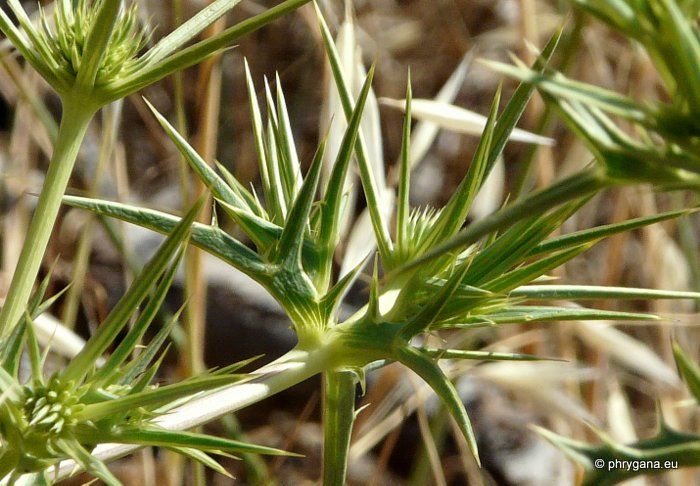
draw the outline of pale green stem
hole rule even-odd
[[[0,314],[0,337],[8,335],[24,313],[46,249],[79,149],[89,124],[96,110],[82,99],[69,103],[64,101],[62,118],[54,151],[39,199],[25,241],[4,305]]]
[[[70,288],[67,292],[61,319],[63,324],[70,329],[74,328],[79,309],[89,265],[93,242],[93,228],[95,221],[95,216],[91,214],[85,223],[80,234],[77,250],[73,262],[73,269]],[[122,102],[118,101],[106,107],[103,111],[102,139],[96,167],[90,183],[89,197],[97,197],[105,168],[111,158],[118,135],[117,134]]]
[[[356,374],[349,371],[330,371],[324,374],[324,396],[323,413],[324,435],[323,468],[323,486],[344,486],[346,477],[349,448],[355,414],[355,406]]]

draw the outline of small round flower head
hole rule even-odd
[[[61,436],[67,428],[75,425],[76,421],[73,414],[83,406],[78,403],[79,398],[70,384],[66,385],[54,376],[46,386],[40,386],[25,389],[26,396],[24,404],[24,411],[27,423],[26,433],[34,435],[44,435],[47,439],[52,436]]]
[[[52,13],[40,10],[38,27],[34,27],[17,2],[11,0],[10,4],[39,57],[64,88],[68,88],[74,84],[86,51],[86,44],[95,25],[100,5],[103,0],[80,0],[76,3],[71,0],[56,0]],[[138,54],[146,46],[148,35],[139,22],[136,3],[132,3],[129,7],[120,7],[119,12],[95,77],[95,86],[103,86],[114,80],[133,73],[139,66]]]
[[[101,0],[80,0],[76,8],[72,7],[72,0],[58,0],[56,4],[52,28],[42,15],[42,32],[54,58],[61,68],[74,77],[78,74],[87,38],[94,24],[98,5]],[[119,76],[131,73],[138,62],[138,54],[145,45],[147,38],[138,21],[136,4],[132,3],[128,8],[122,8],[97,74],[95,83],[98,87]]]

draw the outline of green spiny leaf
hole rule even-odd
[[[26,319],[22,319],[7,337],[0,345],[0,366],[12,376],[18,376],[21,357],[24,350],[26,337],[27,323]]]
[[[388,225],[380,209],[382,205],[382,200],[367,157],[367,152],[361,132],[355,146],[355,153],[357,160],[368,209],[370,214],[380,255],[383,261],[390,261],[391,242],[388,231]],[[318,7],[314,3],[316,10],[324,44],[346,119],[349,121],[352,115],[353,105],[351,93],[348,84],[345,79],[338,53],[329,30]]]
[[[161,352],[160,356],[153,362],[152,366],[148,366],[141,375],[137,377],[135,381],[128,383],[130,386],[128,395],[131,396],[145,391],[150,386],[151,386],[164,359],[167,354],[169,348],[169,344]],[[160,348],[154,345],[152,349],[157,350]],[[129,414],[129,411],[123,411],[123,415]],[[117,416],[120,414],[112,415],[112,417]]]
[[[257,254],[238,241],[219,229],[198,223],[194,223],[192,227],[192,243],[207,251],[254,278],[258,278],[266,271],[265,264]],[[164,234],[171,232],[180,221],[178,217],[154,210],[107,201],[70,196],[64,196],[64,202],[74,207],[90,210],[101,215],[111,216]]]
[[[152,365],[150,364],[167,338],[171,333],[181,314],[184,309],[184,304],[162,327],[142,352],[120,371],[117,375],[109,378],[119,384],[131,384],[138,376],[149,368],[154,369],[159,369],[158,364]],[[162,353],[163,357],[166,354]]]
[[[634,313],[572,307],[517,305],[511,305],[494,311],[477,313],[463,317],[436,327],[436,329],[447,328],[466,328],[516,323],[548,321],[583,320],[654,320],[659,318],[653,315],[642,313]]]
[[[81,420],[97,420],[141,407],[149,407],[153,408],[171,402],[175,399],[222,386],[241,380],[240,376],[230,376],[206,376],[195,378],[153,389],[149,389],[112,400],[87,405],[75,415]]]
[[[441,311],[455,292],[462,281],[471,264],[471,260],[467,260],[460,265],[453,269],[453,273],[440,290],[437,295],[424,305],[423,309],[410,320],[403,328],[400,335],[403,339],[408,340],[414,336],[428,329],[433,322],[438,319]]]
[[[289,201],[293,200],[296,196],[302,184],[300,165],[296,151],[288,113],[279,75],[276,74],[277,113],[278,117],[277,133],[278,147],[282,155],[279,159],[282,161],[281,168],[281,173],[283,185]]]
[[[281,456],[297,456],[294,454],[278,449],[241,442],[235,440],[182,431],[172,431],[150,426],[136,429],[126,429],[110,434],[107,440],[122,443],[171,447],[182,447],[213,452],[254,453]]]
[[[645,125],[651,128],[655,126],[655,119],[649,111],[626,97],[614,92],[588,84],[568,79],[561,75],[545,74],[534,70],[521,68],[492,61],[483,61],[486,66],[497,72],[519,80],[533,86],[556,97],[563,97],[583,102],[589,105],[597,106],[608,112]]]
[[[546,439],[584,467],[585,474],[581,486],[606,486],[616,484],[620,481],[644,474],[654,474],[663,471],[663,464],[667,461],[673,461],[675,467],[697,466],[700,462],[700,436],[675,431],[662,424],[656,437],[641,440],[631,444],[623,445],[615,442],[603,432],[596,429],[593,430],[603,442],[603,445],[595,446],[563,437],[538,427],[535,429]],[[596,466],[595,460],[602,461],[603,467]]]
[[[179,253],[175,258],[169,269],[165,273],[146,306],[123,340],[119,344],[115,350],[96,374],[93,379],[96,383],[104,380],[114,373],[117,369],[129,356],[140,342],[148,327],[158,312],[173,281],[183,254],[185,249],[181,249]]]
[[[450,380],[430,358],[413,348],[408,347],[395,349],[396,359],[420,376],[436,393],[456,422],[467,441],[468,445],[478,464],[480,464],[476,440],[470,421],[462,401]]]
[[[442,243],[395,271],[395,273],[402,273],[417,268],[446,253],[458,250],[477,241],[481,238],[497,230],[506,228],[519,220],[557,205],[581,198],[585,198],[611,184],[610,182],[598,168],[593,168],[570,177],[532,194],[527,198],[519,200],[484,218],[471,224],[466,228],[447,241]]]
[[[264,193],[270,207],[275,208],[275,201],[280,200],[276,198],[271,198],[272,190],[272,183],[269,171],[270,164],[267,159],[267,149],[263,130],[262,119],[256,93],[255,88],[250,71],[249,65],[246,58],[245,63],[246,83],[248,94],[252,125],[256,151],[258,158],[258,164]],[[271,214],[275,215],[278,211],[273,210]]]
[[[474,286],[481,286],[485,282],[497,277],[524,261],[533,248],[563,224],[565,220],[581,207],[583,201],[564,205],[548,214],[534,216],[517,223],[487,245],[475,255],[472,267],[465,277],[464,282]]]
[[[306,177],[293,205],[290,210],[281,236],[275,250],[274,262],[285,262],[291,265],[301,265],[302,248],[309,222],[309,216],[320,177],[325,146],[324,140],[317,150]]]
[[[223,16],[230,10],[236,6],[242,0],[216,0],[200,10],[197,14],[190,18],[175,30],[163,38],[146,53],[144,59],[150,63],[155,63],[160,61],[174,53],[181,47],[194,38],[208,26]]]
[[[184,447],[167,447],[164,449],[168,449],[185,457],[198,462],[218,473],[233,479],[233,477],[227,470],[216,461],[204,452],[194,448]]]
[[[264,220],[245,210],[230,205],[223,201],[219,201],[220,205],[224,210],[248,236],[263,255],[267,254],[281,236],[282,230],[277,224]],[[272,211],[278,211],[279,207]]]
[[[269,219],[259,200],[244,187],[225,166],[217,161],[216,164],[223,178],[229,186],[238,196],[238,197],[246,202],[251,213],[260,218],[265,220]]]
[[[22,396],[21,387],[14,377],[8,373],[4,367],[0,367],[0,397],[3,397],[0,401],[0,411],[5,405],[5,400],[9,399],[16,403],[20,398]]]
[[[585,244],[577,247],[557,253],[530,264],[507,273],[499,277],[484,285],[485,288],[494,292],[505,292],[532,281],[536,278],[555,268],[567,262],[590,248],[591,244]]]
[[[487,176],[503,150],[512,132],[520,118],[532,94],[534,87],[526,83],[521,83],[515,91],[513,95],[503,111],[497,123],[493,136],[492,148],[489,157],[489,162],[486,171]],[[549,62],[562,35],[563,29],[560,29],[551,37],[540,55],[535,62],[534,67],[538,70],[544,70]]]
[[[321,214],[318,244],[322,269],[319,275],[317,288],[321,290],[327,288],[330,278],[330,274],[332,267],[332,257],[339,238],[339,228],[341,217],[343,189],[348,169],[359,131],[365,104],[370,90],[374,72],[374,65],[369,71],[366,78],[344,135],[328,181],[321,207]]]
[[[44,383],[43,369],[44,361],[42,358],[41,350],[34,330],[34,323],[27,310],[25,313],[25,320],[27,323],[26,329],[27,341],[27,350],[30,362],[32,379],[33,383],[40,384]]]
[[[41,313],[36,313],[36,311],[44,300],[46,293],[52,277],[55,266],[59,259],[56,259],[51,266],[45,277],[44,277],[34,293],[27,304],[27,308],[32,316],[35,317]]]
[[[411,110],[412,92],[410,74],[409,70],[406,90],[402,139],[400,158],[399,180],[396,229],[397,247],[402,248],[408,243],[408,219],[410,211],[410,204],[409,200],[410,188],[410,178],[411,168],[410,164],[411,122]]]
[[[71,284],[68,284],[55,294],[50,297],[37,306],[31,313],[32,318],[35,318],[42,314],[52,307],[54,303],[64,295],[70,288]],[[28,306],[28,310],[29,309],[33,308]]]
[[[165,271],[168,264],[177,253],[178,249],[183,245],[189,236],[191,225],[204,202],[201,198],[178,224],[140,274],[134,281],[129,289],[78,355],[67,365],[62,374],[63,378],[67,381],[72,380],[79,381],[91,370],[99,356],[108,348],[125,325],[138,306],[146,297],[157,280]]]
[[[244,210],[247,209],[247,205],[229,186],[222,178],[218,176],[210,166],[201,157],[196,151],[155,108],[146,100],[144,100],[161,126],[190,166],[200,178],[205,185],[209,187],[215,197],[233,206]]]
[[[565,361],[559,358],[547,357],[517,353],[510,353],[487,351],[479,351],[452,349],[420,348],[420,352],[434,359],[460,359],[484,361],[539,361],[543,360],[554,361]]]
[[[282,225],[288,213],[288,207],[292,204],[294,197],[285,186],[283,179],[281,167],[287,163],[285,160],[286,154],[282,146],[284,142],[279,134],[279,123],[277,114],[277,110],[267,78],[265,78],[265,96],[267,104],[267,129],[266,133],[267,137],[265,146],[266,150],[267,172],[269,180],[269,186],[265,195],[266,202],[271,209],[271,213],[275,215],[274,221]]]
[[[524,285],[513,290],[509,293],[509,297],[523,297],[534,300],[553,299],[580,300],[590,300],[613,299],[619,300],[626,299],[640,300],[645,299],[700,299],[700,292],[670,291],[651,289],[604,286],[560,285]]]
[[[368,256],[357,265],[349,272],[340,279],[324,296],[322,300],[322,303],[326,310],[325,312],[326,320],[331,321],[331,317],[335,314],[343,299],[349,289],[356,280],[358,276],[367,263]]]
[[[260,14],[249,18],[217,34],[188,47],[176,50],[173,46],[181,44],[190,38],[210,24],[214,19],[197,26],[191,33],[184,33],[178,41],[170,46],[165,46],[151,62],[147,62],[144,67],[132,75],[109,86],[109,90],[105,92],[105,102],[123,98],[175,72],[183,70],[204,60],[243,36],[258,29],[309,2],[309,0],[288,0],[266,10]]]
[[[369,298],[367,306],[367,314],[372,321],[377,322],[380,320],[379,289],[378,261],[375,254],[372,277],[371,276]]]
[[[478,192],[487,174],[488,158],[491,149],[500,99],[501,88],[500,85],[493,100],[489,116],[486,123],[484,131],[467,173],[445,207],[441,212],[430,231],[430,236],[423,241],[422,248],[427,249],[439,242],[446,240],[455,234],[461,227]]]
[[[649,216],[632,219],[618,223],[600,226],[556,237],[539,244],[531,251],[530,255],[532,256],[553,251],[561,250],[573,246],[599,240],[612,235],[633,230],[639,228],[652,224],[676,218],[690,213],[692,211],[686,210],[679,210],[677,211],[671,211]]]
[[[103,480],[109,486],[122,486],[121,482],[111,473],[105,464],[87,451],[77,440],[68,438],[57,438],[56,443],[57,447],[67,455],[73,459],[86,470]]]

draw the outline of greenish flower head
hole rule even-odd
[[[73,415],[84,406],[78,403],[79,397],[71,390],[72,386],[67,386],[54,376],[46,385],[34,387],[25,387],[25,398],[22,407],[24,414],[28,432],[34,435],[43,436],[47,439],[51,437],[59,436],[78,422]]]
[[[18,416],[15,422],[18,434],[15,446],[21,448],[21,454],[18,460],[18,469],[26,471],[40,471],[52,463],[54,459],[61,457],[60,447],[56,442],[71,436],[78,422],[76,415],[84,406],[80,401],[80,394],[74,390],[72,384],[65,384],[55,376],[48,383],[35,386],[24,386],[23,391],[23,398],[16,412]]]
[[[0,12],[2,30],[33,67],[63,96],[73,92],[80,100],[92,96],[108,85],[113,85],[135,74],[143,63],[139,61],[139,52],[145,47],[148,35],[138,21],[136,2],[128,6],[117,0],[57,0],[51,13],[41,9],[36,20],[31,19],[24,10],[18,0],[10,0],[9,5],[19,22],[21,30],[11,26],[5,12]]]
[[[95,24],[100,0],[81,0],[74,10],[71,0],[60,0],[56,2],[52,23],[44,12],[40,12],[41,28],[37,31],[39,35],[38,40],[45,45],[36,48],[50,54],[49,59],[56,73],[61,76],[66,84],[72,84],[76,79],[84,56],[87,39]],[[138,65],[138,54],[145,46],[148,36],[138,21],[137,4],[133,3],[128,7],[122,6],[119,10],[113,33],[109,38],[105,51],[96,73],[95,86],[102,86],[112,80],[134,73]]]

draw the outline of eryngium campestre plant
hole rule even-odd
[[[180,407],[164,420],[173,428],[196,425],[256,401],[320,372],[324,373],[324,485],[343,485],[354,410],[355,383],[362,382],[367,365],[397,360],[418,374],[433,388],[456,421],[478,461],[476,443],[466,411],[452,383],[438,364],[440,359],[517,360],[538,359],[532,356],[424,346],[418,337],[436,332],[524,322],[576,319],[654,319],[650,315],[532,304],[554,298],[585,299],[594,294],[620,297],[628,294],[603,288],[529,284],[588,249],[603,237],[682,214],[670,213],[555,237],[549,236],[594,193],[614,183],[600,166],[531,194],[462,229],[472,203],[528,101],[532,88],[521,86],[498,118],[500,93],[496,94],[486,127],[467,174],[445,207],[439,210],[410,208],[408,194],[410,187],[409,152],[411,90],[407,90],[396,217],[392,225],[383,213],[359,126],[374,71],[370,69],[357,100],[351,98],[330,33],[321,18],[321,30],[348,126],[325,185],[319,182],[325,144],[322,140],[304,178],[294,148],[282,89],[278,84],[275,98],[267,87],[267,125],[263,121],[251,75],[247,73],[253,124],[264,200],[246,188],[220,164],[215,172],[164,117],[154,110],[155,116],[188,163],[210,189],[216,201],[253,242],[253,250],[214,225],[194,224],[191,241],[258,281],[285,309],[299,340],[295,349],[259,371],[256,386],[234,385]],[[340,222],[343,218],[344,183],[353,155],[357,162],[378,248],[367,303],[349,318],[340,317],[337,307],[365,265],[366,260],[345,276],[333,279],[333,261],[340,242]],[[93,199],[66,197],[66,203],[168,233],[180,219],[157,211]],[[556,37],[548,45],[534,68],[543,69],[556,44]],[[641,291],[646,297],[690,297],[696,294]]]
[[[15,26],[4,10],[0,9],[0,29],[24,58],[59,95],[62,105],[61,121],[52,158],[26,239],[30,244],[24,246],[0,316],[0,337],[8,335],[23,315],[64,194],[81,144],[88,126],[96,112],[104,105],[127,96],[173,73],[198,63],[233,41],[309,1],[289,0],[224,30],[218,34],[184,47],[202,31],[238,4],[241,0],[216,0],[142,54],[149,35],[138,19],[135,2],[128,8],[122,0],[56,0],[50,19],[45,10],[40,10],[36,24],[26,13],[18,0],[10,0],[8,4],[19,21],[19,27]]]
[[[171,432],[160,427],[152,420],[164,414],[182,398],[246,379],[233,373],[242,363],[173,384],[159,387],[151,384],[165,354],[161,348],[177,318],[177,313],[134,358],[134,352],[161,305],[174,277],[190,232],[190,227],[202,203],[193,208],[181,221],[78,355],[67,366],[45,377],[44,360],[33,332],[33,320],[59,296],[41,302],[50,278],[39,288],[25,317],[12,333],[0,341],[0,478],[13,485],[21,480],[28,484],[47,484],[53,482],[50,467],[69,458],[111,486],[121,484],[102,462],[90,453],[99,443],[154,445],[175,451],[227,474],[208,454],[213,453],[251,452],[281,454],[279,450],[188,432]],[[125,328],[143,300],[147,302],[138,318],[108,358],[101,362],[102,356]],[[20,379],[20,362],[25,348],[30,358],[32,372],[26,382]]]
[[[662,95],[655,99],[636,100],[629,96],[569,78],[552,67],[537,72],[519,63],[514,66],[490,62],[486,64],[500,72],[535,86],[549,105],[553,107],[570,129],[585,143],[612,179],[622,182],[650,182],[666,188],[688,188],[698,192],[697,177],[700,172],[698,148],[700,141],[700,27],[698,23],[700,4],[692,1],[652,0],[610,2],[599,0],[571,0],[574,6],[598,19],[643,49],[656,70]],[[653,437],[628,444],[619,444],[604,432],[595,430],[602,444],[593,445],[559,436],[549,431],[539,430],[543,435],[584,467],[583,485],[601,485],[614,484],[638,475],[660,473],[662,469],[653,465],[657,462],[675,461],[675,467],[697,466],[700,462],[697,451],[700,441],[698,435],[672,429],[660,415],[658,433]],[[679,370],[695,400],[700,400],[700,373],[697,366],[675,342],[674,354]],[[637,468],[607,467],[616,460],[635,462]],[[616,123],[616,119],[631,123],[633,130],[624,131]],[[606,468],[595,468],[594,459],[604,460]],[[696,252],[698,243],[694,240],[689,251]]]

